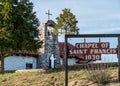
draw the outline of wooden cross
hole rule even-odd
[[[50,15],[52,15],[50,12],[50,10],[48,10],[48,13],[46,13],[48,16],[48,20],[50,20]]]

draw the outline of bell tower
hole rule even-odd
[[[42,42],[43,40],[43,43],[42,48],[41,48],[38,50],[40,54],[40,56],[38,62],[38,67],[41,68],[46,68],[44,69],[52,68],[56,68],[59,64],[60,66],[60,61],[59,48],[58,41],[58,37],[59,36],[55,35],[54,31],[55,31],[54,25],[55,25],[54,21],[50,20],[49,20],[46,22],[41,24],[39,28],[39,38]]]

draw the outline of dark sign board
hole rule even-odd
[[[70,49],[69,47],[69,49],[68,53],[69,51],[68,56],[76,56],[83,59],[88,60],[101,60],[101,54],[117,54],[117,48],[110,48],[110,43],[108,42],[83,42],[81,43],[77,43],[75,44],[75,48],[73,49],[74,48]]]
[[[110,48],[109,43],[106,42],[104,45],[103,43],[101,44],[97,43],[93,44],[90,45],[89,43],[86,45],[81,45],[78,43],[76,43],[75,48],[76,49],[88,49],[88,51],[92,53],[91,56],[89,52],[89,54],[85,54],[87,55],[83,58],[88,59],[90,59],[94,57],[95,59],[100,58],[102,54],[117,54],[118,58],[118,65],[119,63],[118,72],[118,80],[120,83],[120,34],[79,34],[81,35],[77,34],[79,35],[65,35],[65,64],[64,62],[65,66],[65,86],[68,86],[68,60],[67,60],[70,55],[69,52],[70,54],[69,50],[70,50],[68,47],[68,38],[94,38],[98,37],[96,38],[100,37],[98,38],[103,37],[103,38],[110,37],[108,38],[115,37],[118,39],[118,44],[117,48]],[[84,54],[78,54],[80,55],[75,54],[78,56],[82,56]],[[100,55],[95,53],[98,53],[96,52],[101,53]],[[89,50],[89,49],[93,49],[94,50]],[[86,51],[84,50],[84,52],[88,52]],[[83,46],[85,47],[82,47]]]
[[[105,48],[109,48],[109,42],[89,42],[87,43],[85,42],[81,43],[77,43],[76,42],[75,47],[81,49],[90,48],[94,49],[92,48],[103,48],[101,49]]]

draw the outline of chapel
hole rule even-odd
[[[39,55],[38,62],[38,68],[46,68],[44,69],[51,68],[55,68],[60,65],[60,59],[59,50],[58,39],[58,35],[55,35],[55,27],[54,29],[55,22],[51,20],[49,20],[45,22],[40,25],[39,30],[39,40],[43,42],[42,46],[43,47],[38,50]]]

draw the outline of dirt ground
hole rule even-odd
[[[41,69],[34,69],[32,70],[19,70],[14,73],[10,73],[0,74],[0,86],[64,86],[65,78],[65,71],[63,70],[48,70],[48,71]],[[110,73],[112,77],[112,78],[108,84],[104,85],[99,85],[96,83],[94,83],[94,82],[87,79],[85,78],[88,76],[89,76],[86,72],[85,70],[70,70],[68,74],[69,74],[69,81],[68,86],[120,86],[120,84],[118,82],[118,70],[116,69],[112,69],[114,70],[108,70]]]

